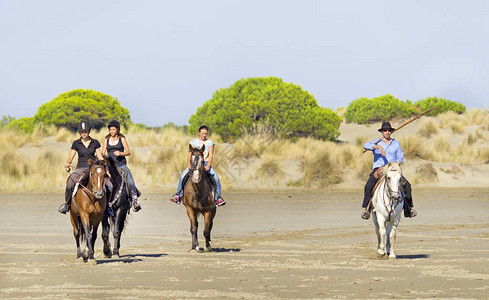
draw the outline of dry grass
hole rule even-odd
[[[422,151],[419,156],[424,159],[439,162],[445,162],[450,161],[451,157],[450,151],[451,147],[449,140],[445,137],[441,136],[435,138],[431,144],[423,147]]]
[[[418,134],[419,134],[424,137],[428,138],[432,136],[432,135],[436,135],[438,132],[438,128],[435,122],[432,118],[426,118],[420,122],[420,124],[418,128]]]
[[[424,139],[421,138],[415,135],[408,135],[406,136],[402,136],[399,140],[400,143],[403,150],[404,157],[410,159],[419,158],[422,156],[423,150]]]
[[[282,169],[282,165],[280,161],[280,159],[275,156],[266,155],[262,157],[261,162],[258,168],[255,173],[255,176],[259,178],[263,178],[268,179],[272,178],[275,179],[279,178],[283,178],[285,175],[284,171]]]
[[[417,180],[422,182],[425,183],[438,182],[438,178],[437,173],[435,169],[431,163],[427,163],[420,165],[416,170],[416,176]]]
[[[216,142],[213,165],[220,177],[225,191],[241,185],[243,181],[248,182],[258,180],[260,184],[270,183],[270,178],[276,183],[280,181],[291,187],[304,185],[310,188],[324,188],[341,182],[346,174],[350,172],[363,180],[368,176],[372,167],[372,153],[362,154],[363,144],[370,138],[360,135],[351,143],[339,143],[320,141],[310,138],[301,138],[294,141],[277,139],[265,132],[254,135],[248,134],[231,144],[222,143],[217,135],[209,137]],[[48,126],[37,126],[33,134],[27,134],[5,129],[0,129],[0,143],[2,143],[2,153],[0,157],[0,191],[18,191],[63,189],[67,175],[62,167],[68,154],[72,141],[78,138],[78,134]],[[465,114],[446,113],[434,118],[425,118],[420,124],[416,135],[401,136],[400,140],[406,160],[421,159],[436,162],[451,162],[461,165],[475,165],[489,161],[488,131],[489,127],[489,110],[470,110]],[[186,157],[188,149],[188,141],[196,136],[190,136],[175,128],[134,130],[125,133],[133,154],[128,157],[128,164],[138,185],[148,188],[154,187],[161,188],[176,185],[181,172],[186,168]],[[99,131],[92,131],[91,136],[102,142],[107,132],[106,127]],[[417,183],[431,180],[421,169],[416,176]],[[300,174],[296,174],[293,166],[301,165]],[[286,172],[293,172],[295,177],[289,179]]]

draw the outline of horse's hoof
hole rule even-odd
[[[107,258],[111,258],[112,254],[112,252],[110,248],[108,248],[104,247],[103,252],[105,257]]]
[[[189,252],[196,252],[200,253],[203,251],[198,247],[194,248],[189,249],[188,253]]]
[[[96,265],[97,263],[95,259],[93,258],[92,258],[87,261],[88,265]]]
[[[204,252],[212,252],[212,247],[205,247],[204,250]]]

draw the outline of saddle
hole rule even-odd
[[[120,185],[118,190],[114,193],[109,202],[109,206],[113,207],[112,206],[113,204],[119,200],[122,195],[123,192],[125,192],[127,197],[129,201],[128,202],[131,200],[131,193],[129,185],[127,183],[127,175],[122,169],[117,166],[115,166],[117,171],[121,176],[122,177],[122,181]],[[141,196],[140,190],[136,188],[137,197]]]

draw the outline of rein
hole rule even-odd
[[[387,192],[382,194],[382,202],[388,213],[390,219],[390,215],[394,209],[394,207],[398,205],[400,201],[399,200],[393,201],[392,191],[387,184],[387,181],[385,177],[382,178],[383,181],[384,189]],[[387,194],[387,197],[388,201],[386,201],[386,195],[384,194]],[[394,202],[398,202],[395,204],[394,206]]]

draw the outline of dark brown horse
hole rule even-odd
[[[104,179],[106,175],[106,164],[105,159],[102,164],[95,164],[89,158],[89,179],[86,187],[79,183],[75,185],[76,192],[74,198],[71,202],[70,215],[71,222],[73,226],[73,231],[77,246],[77,258],[82,257],[86,263],[89,259],[94,261],[94,246],[97,235],[97,230],[106,209],[106,196],[104,190]],[[81,253],[80,244],[86,241],[85,249]]]
[[[126,224],[127,216],[129,214],[131,206],[129,191],[126,180],[120,172],[121,171],[116,165],[114,158],[108,156],[107,161],[107,166],[111,175],[111,179],[113,186],[112,201],[113,201],[112,205],[113,215],[111,216],[105,214],[102,220],[102,237],[104,244],[103,251],[105,256],[109,258],[113,255],[119,258],[119,253],[121,237]],[[112,252],[109,237],[111,226],[113,231],[114,245]]]
[[[203,233],[206,241],[205,251],[211,251],[211,232],[213,225],[213,219],[216,213],[216,208],[214,204],[212,189],[207,180],[206,176],[206,172],[204,168],[204,155],[205,145],[201,149],[197,149],[189,145],[189,151],[192,152],[191,160],[192,168],[189,173],[190,178],[184,189],[184,202],[190,222],[190,230],[192,238],[192,250],[200,251],[197,234],[198,226],[198,218],[201,213],[204,217],[205,228]]]

